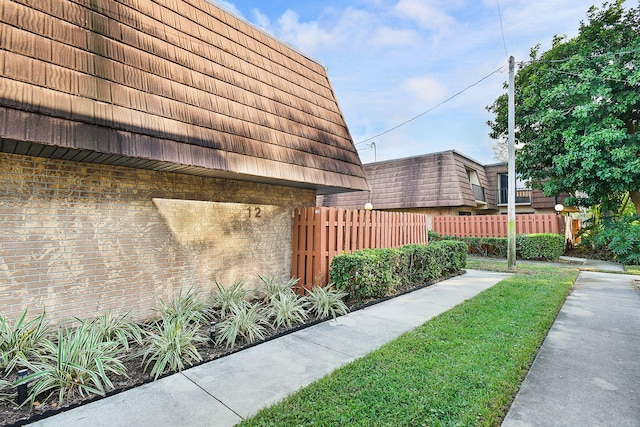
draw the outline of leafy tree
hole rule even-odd
[[[602,205],[606,210],[618,205],[627,192],[640,215],[640,139],[637,130],[640,117],[640,8],[624,8],[624,0],[618,0],[613,3],[604,3],[601,9],[592,6],[587,13],[587,22],[581,22],[578,35],[574,38],[555,36],[550,50],[540,54],[538,45],[531,50],[530,61],[522,65],[515,79],[516,165],[519,174],[550,196],[565,192],[573,196],[571,202],[586,206]],[[507,131],[507,94],[503,94],[487,109],[495,115],[494,120],[488,122],[491,138],[503,139]]]

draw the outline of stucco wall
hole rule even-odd
[[[26,306],[38,313],[44,306],[51,318],[58,321],[76,316],[82,318],[98,315],[109,309],[132,309],[138,320],[153,317],[158,298],[169,299],[179,287],[196,286],[206,295],[212,289],[214,278],[226,286],[241,278],[250,284],[257,282],[257,274],[288,276],[290,271],[292,207],[315,205],[315,192],[285,187],[40,158],[0,153],[0,313],[9,318],[16,318]]]

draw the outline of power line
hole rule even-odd
[[[477,85],[491,76],[501,71],[504,67],[503,65],[497,69],[482,78],[474,83],[468,86],[431,108],[401,123],[385,131],[373,136],[358,142],[354,145],[358,145],[372,140],[376,138],[391,132],[421,117],[441,106],[473,87]]]
[[[503,44],[505,55],[508,59],[508,53],[507,49],[505,36],[504,31],[502,16],[501,11],[500,4],[499,0],[496,0],[498,11],[499,18],[500,22],[500,26],[502,37]]]
[[[631,85],[631,84],[628,80],[624,80],[604,77],[598,76],[591,76],[583,74],[574,73],[566,71],[558,70],[553,68],[549,68],[549,71],[560,74],[563,74],[572,76],[587,80],[587,79],[592,80],[611,81],[615,82],[624,83]]]
[[[640,52],[640,48],[636,49],[626,50],[614,52],[605,52],[597,54],[592,54],[587,56],[583,55],[574,55],[570,57],[559,59],[551,60],[553,59],[535,59],[528,61],[523,61],[519,63],[521,66],[525,65],[529,65],[535,63],[563,63],[573,59],[577,59],[578,58],[587,60],[601,57],[606,56],[613,56],[624,55],[624,54]]]
[[[520,63],[520,67],[537,63],[547,63],[552,64],[565,63],[574,59],[580,59],[589,60],[604,57],[619,56],[631,53],[640,52],[640,48],[625,50],[614,52],[605,52],[586,56],[582,55],[576,55],[566,58],[551,60],[540,59],[538,60],[524,61]],[[617,82],[632,85],[632,84],[628,79],[624,80],[599,76],[591,76],[580,73],[576,73],[568,71],[556,69],[551,66],[548,70],[555,73],[569,75],[583,79],[607,81]]]

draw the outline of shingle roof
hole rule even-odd
[[[321,65],[229,13],[202,0],[124,0],[95,2],[86,0],[2,1],[0,14],[0,150],[27,154],[213,176],[223,176],[315,188],[321,193],[367,188],[362,166],[324,68]]]
[[[363,165],[372,192],[363,191],[325,196],[319,200],[320,205],[347,208],[362,208],[369,198],[375,209],[400,209],[467,206],[473,207],[477,206],[470,184],[467,169],[476,171],[481,186],[487,187],[487,180],[484,167],[475,161],[453,150],[406,158],[379,162]]]

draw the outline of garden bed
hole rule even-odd
[[[20,407],[13,402],[0,401],[0,426],[18,426],[34,422],[82,405],[117,394],[153,381],[155,377],[148,372],[145,372],[141,357],[137,357],[123,362],[127,370],[127,377],[111,375],[111,379],[115,388],[107,392],[104,397],[96,394],[66,396],[62,404],[58,404],[57,399],[53,398],[45,402],[36,401],[31,408],[28,403]],[[268,336],[261,340],[250,343],[242,339],[238,340],[235,345],[228,347],[221,345],[212,345],[210,341],[195,344],[197,349],[203,359],[201,362],[187,365],[185,369],[215,360],[277,338],[314,325],[330,319],[330,317],[322,318],[311,316],[303,322],[290,327],[281,327],[270,330]],[[462,271],[436,281],[414,286],[404,285],[398,285],[392,294],[385,297],[361,302],[347,301],[348,311],[355,311],[381,302],[431,285],[437,282],[464,273]],[[132,344],[127,354],[136,354],[143,348],[138,344]],[[209,336],[209,326],[202,326],[200,331],[202,335]],[[16,381],[16,375],[14,374],[5,379],[11,382]],[[159,378],[172,374],[176,372],[168,372],[158,377]],[[223,320],[218,318],[216,322]]]

